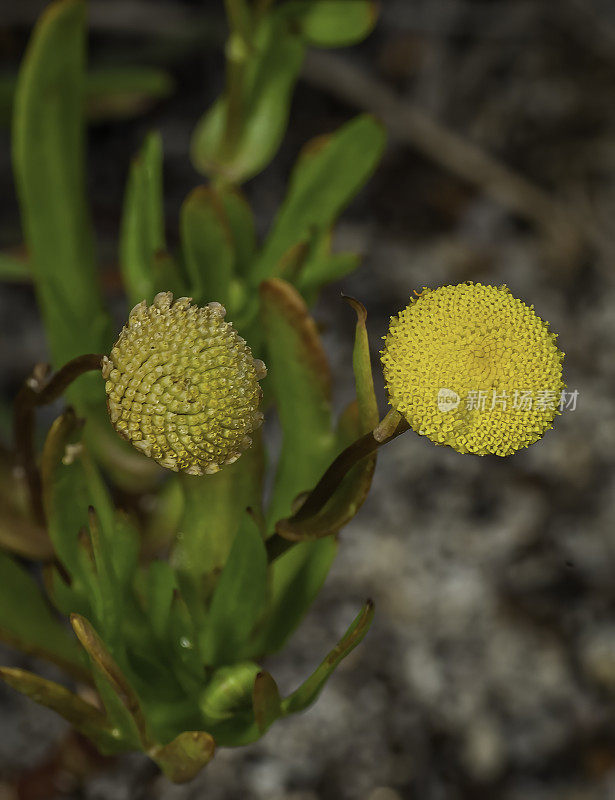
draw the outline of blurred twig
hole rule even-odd
[[[306,81],[346,102],[373,113],[383,121],[393,138],[410,145],[459,177],[479,187],[489,195],[539,228],[568,261],[576,255],[587,240],[595,241],[595,231],[591,222],[579,211],[572,209],[471,142],[451,131],[424,112],[401,98],[385,84],[339,56],[318,52],[310,52],[306,59],[303,75]]]

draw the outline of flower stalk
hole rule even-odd
[[[29,492],[32,511],[37,522],[45,524],[40,475],[36,462],[34,443],[35,419],[36,408],[49,404],[60,398],[73,381],[87,372],[100,369],[103,357],[99,354],[86,354],[73,359],[49,377],[50,366],[43,363],[36,365],[30,377],[25,381],[17,395],[15,402],[13,426],[16,463],[24,472]]]

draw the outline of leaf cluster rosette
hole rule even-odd
[[[356,316],[353,357],[356,398],[336,419],[331,404],[332,375],[311,307],[323,286],[352,272],[359,256],[332,249],[334,222],[376,167],[386,144],[382,125],[366,114],[305,145],[294,166],[285,197],[262,240],[240,183],[263,169],[277,150],[286,126],[290,99],[307,46],[344,46],[364,38],[375,22],[374,4],[366,0],[292,0],[253,8],[241,0],[231,0],[226,89],[197,125],[190,150],[195,164],[211,181],[190,191],[180,210],[180,248],[169,249],[165,236],[162,139],[151,132],[130,166],[119,237],[119,270],[131,312],[114,345],[112,320],[99,284],[85,190],[83,149],[86,112],[84,0],[55,0],[34,29],[17,82],[13,126],[13,160],[31,271],[48,337],[54,368],[38,364],[17,397],[15,421],[17,472],[0,458],[10,509],[0,520],[0,640],[59,665],[72,680],[71,689],[20,669],[0,668],[4,682],[62,715],[105,754],[141,749],[175,782],[190,781],[220,747],[253,743],[278,719],[303,710],[313,703],[338,665],[364,638],[373,617],[373,602],[367,601],[342,637],[305,681],[289,692],[280,691],[264,660],[284,647],[321,590],[338,549],[338,532],[353,519],[369,493],[379,447],[410,428],[464,452],[506,454],[535,440],[553,420],[546,415],[523,419],[517,427],[498,415],[482,421],[459,415],[440,420],[427,407],[437,383],[446,378],[452,388],[484,378],[546,381],[553,390],[561,385],[561,357],[545,324],[501,287],[463,286],[427,290],[392,322],[382,360],[393,409],[379,421],[364,305],[346,297]],[[36,451],[35,410],[63,395],[70,403],[48,429],[41,452]],[[259,427],[264,415],[278,422],[281,444],[275,462]]]
[[[314,701],[339,663],[366,635],[374,613],[371,601],[366,603],[339,642],[301,685],[281,693],[262,661],[285,645],[322,587],[338,548],[336,533],[352,518],[367,495],[376,459],[373,454],[343,479],[341,490],[307,528],[284,538],[278,531],[335,456],[378,423],[363,313],[359,311],[355,351],[357,400],[335,421],[331,405],[331,373],[310,308],[322,287],[356,268],[359,256],[332,250],[332,232],[336,219],[373,172],[386,145],[382,125],[365,114],[306,145],[293,168],[288,188],[266,236],[258,237],[254,214],[239,185],[262,170],[276,153],[285,130],[292,93],[307,47],[347,46],[364,38],[377,18],[371,0],[279,2],[257,11],[241,0],[230,1],[226,90],[197,125],[190,154],[209,182],[189,192],[179,212],[179,248],[168,246],[164,208],[162,138],[150,132],[129,169],[119,234],[119,268],[131,314],[118,337],[100,282],[85,187],[84,140],[94,103],[113,114],[121,108],[123,90],[159,91],[146,75],[86,72],[86,3],[82,0],[56,0],[46,9],[33,31],[14,91],[13,160],[28,256],[23,268],[9,259],[9,271],[31,275],[47,332],[52,365],[37,365],[19,395],[15,423],[18,473],[7,464],[12,517],[0,520],[0,639],[61,666],[72,682],[69,688],[20,669],[0,668],[4,682],[60,714],[107,755],[134,749],[147,753],[172,781],[188,781],[213,757],[216,747],[244,745],[261,737],[276,719],[301,711]],[[264,491],[267,450],[259,427],[264,414],[276,408],[281,430],[282,449],[268,497]],[[36,408],[65,396],[69,404],[47,431],[41,453],[37,451]]]

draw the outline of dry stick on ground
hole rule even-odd
[[[310,84],[379,117],[388,129],[392,137],[415,148],[459,177],[478,187],[516,213],[534,223],[557,248],[556,252],[564,262],[573,262],[587,240],[595,242],[596,233],[591,222],[576,209],[572,210],[477,146],[451,131],[422,111],[401,98],[385,84],[339,56],[321,52],[309,52],[304,65],[303,77]]]

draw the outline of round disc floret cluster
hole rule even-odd
[[[468,282],[431,289],[426,288],[396,317],[392,318],[382,354],[383,369],[391,405],[405,417],[413,430],[438,444],[448,445],[461,453],[508,455],[537,441],[553,424],[564,385],[562,378],[563,354],[556,345],[556,336],[532,308],[514,297],[507,287]]]
[[[225,310],[220,303],[211,303],[204,307],[192,305],[189,298],[180,298],[174,302],[172,292],[162,292],[155,296],[152,306],[143,302],[134,307],[109,357],[103,359],[103,376],[106,380],[107,403],[112,423],[119,434],[164,467],[193,475],[214,474],[223,465],[233,463],[251,443],[250,434],[262,423],[263,415],[257,410],[262,396],[259,380],[267,374],[262,361],[253,358],[249,347],[231,325],[224,320]]]

